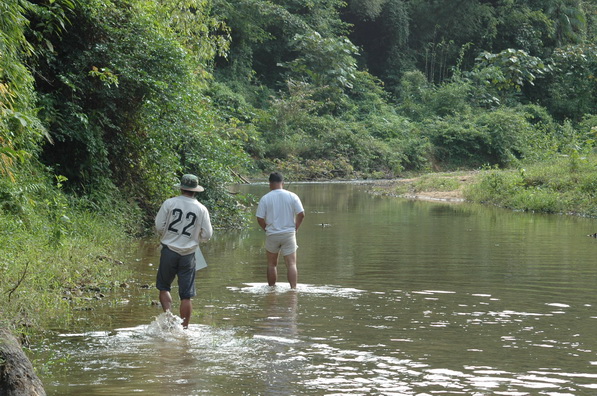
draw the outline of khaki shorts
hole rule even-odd
[[[298,246],[296,242],[296,232],[290,232],[288,233],[275,234],[266,236],[265,247],[267,251],[273,253],[277,253],[281,252],[284,257],[293,253],[297,250]]]

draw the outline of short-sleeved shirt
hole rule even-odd
[[[266,194],[260,200],[257,209],[256,216],[265,220],[266,226],[266,234],[271,235],[291,232],[295,232],[295,216],[304,211],[302,204],[299,198],[295,193],[282,189],[275,189]]]
[[[162,205],[155,219],[155,225],[160,237],[161,243],[173,251],[181,255],[186,255],[194,253],[200,242],[210,239],[213,233],[213,229],[210,220],[209,212],[206,207],[194,198],[181,195],[166,200]]]

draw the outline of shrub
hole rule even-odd
[[[487,171],[480,175],[475,184],[468,187],[463,194],[470,201],[487,203],[518,210],[535,211],[547,213],[572,213],[593,216],[597,215],[597,208],[595,204],[595,198],[597,194],[597,159],[594,155],[586,158],[575,158],[571,156],[554,157],[548,161],[527,166],[523,169],[499,171],[495,169]]]
[[[122,249],[129,240],[121,213],[106,216],[102,213],[93,213],[78,206],[81,201],[74,203],[54,187],[26,178],[19,178],[15,184],[0,183],[2,202],[0,212],[0,266],[0,326],[20,331],[38,331],[53,326],[65,327],[72,323],[74,309],[87,306],[92,298],[96,301],[106,296],[131,275],[125,266],[119,265],[115,251]],[[127,224],[135,220],[127,218]]]
[[[561,129],[549,122],[535,122],[530,111],[534,108],[502,108],[495,110],[485,110],[479,111],[474,114],[461,114],[440,119],[429,120],[422,124],[423,134],[428,137],[432,147],[433,160],[442,167],[450,168],[475,168],[488,164],[503,167],[517,165],[519,161],[527,158],[534,159],[543,158],[547,155],[551,155],[559,150],[565,140],[569,145],[575,132]],[[567,135],[566,139],[558,135]]]

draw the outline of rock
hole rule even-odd
[[[0,329],[0,395],[7,396],[45,396],[46,394],[41,381],[37,376],[30,361],[22,350],[21,346],[15,337],[7,329]]]

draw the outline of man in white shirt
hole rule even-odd
[[[296,251],[298,247],[296,241],[296,232],[299,228],[304,218],[304,211],[301,201],[297,195],[283,188],[283,176],[279,173],[275,172],[269,175],[269,185],[270,191],[260,199],[256,213],[257,221],[266,234],[267,277],[269,286],[275,286],[277,279],[277,264],[280,251],[284,258],[287,269],[287,276],[291,289],[296,289],[298,278]]]
[[[198,184],[198,179],[195,175],[187,174],[182,176],[180,184],[174,186],[180,189],[181,195],[166,200],[162,205],[155,219],[155,224],[162,246],[159,268],[156,279],[156,287],[160,291],[159,298],[164,312],[171,310],[172,298],[170,293],[172,281],[178,276],[179,296],[181,301],[180,310],[180,316],[183,320],[182,326],[187,329],[192,312],[191,298],[195,296],[195,271],[196,267],[195,252],[199,247],[199,242],[209,240],[213,233],[209,213],[206,207],[195,198],[195,193],[204,191],[203,187]]]

